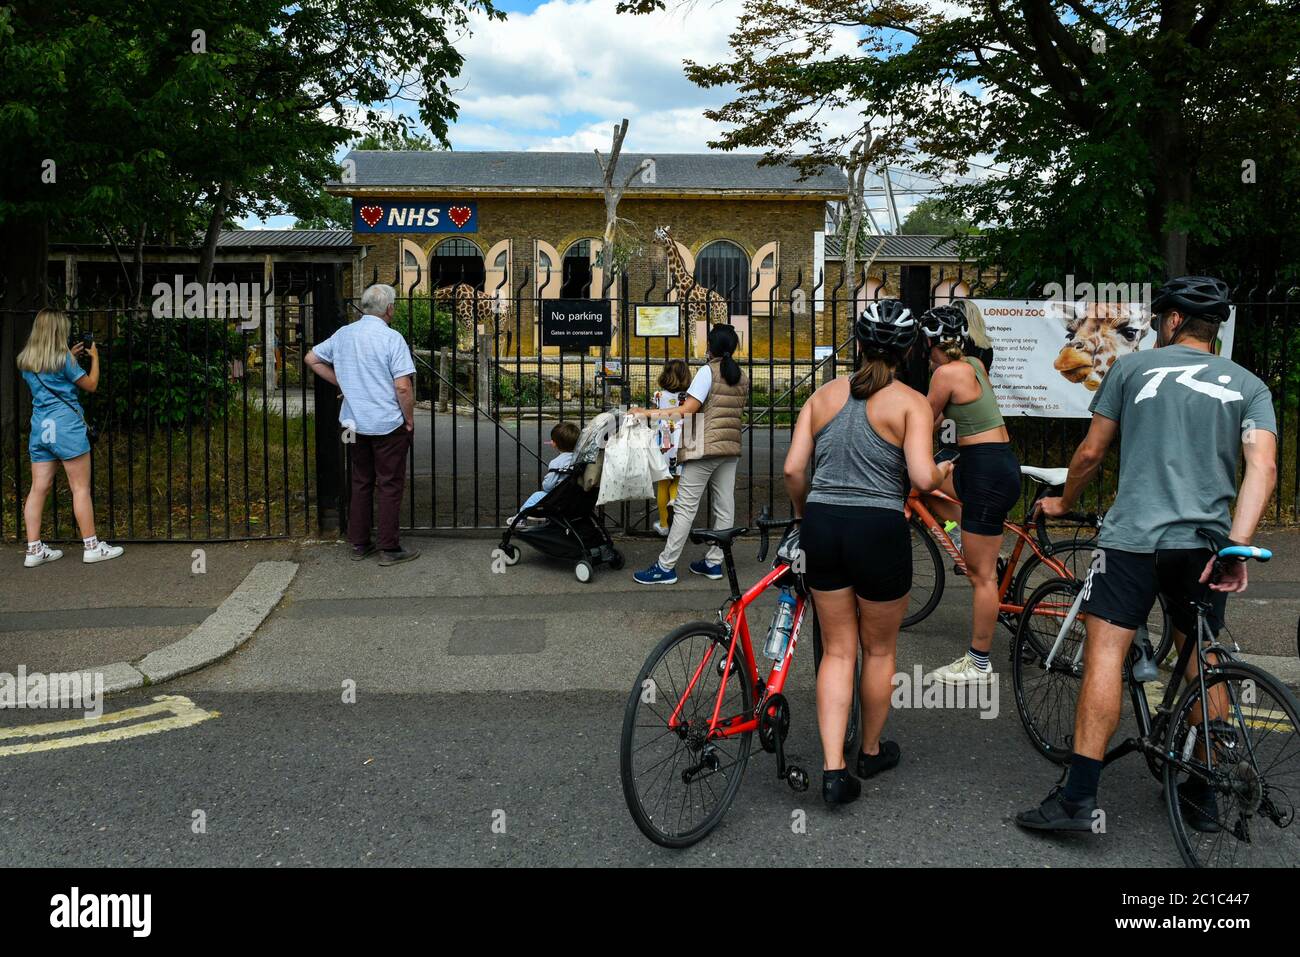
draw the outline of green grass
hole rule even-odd
[[[313,534],[316,520],[310,509],[316,491],[314,417],[285,417],[237,402],[226,417],[185,430],[103,434],[92,452],[97,533],[103,538],[173,540]],[[65,478],[60,475],[43,517],[43,535],[53,541],[78,537]],[[21,533],[21,500],[15,495],[12,455],[6,457],[3,493],[3,540],[16,541]],[[23,497],[31,482],[23,434],[20,480]],[[243,430],[245,411],[248,424],[246,445]]]

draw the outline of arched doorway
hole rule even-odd
[[[749,275],[750,259],[743,249],[735,243],[727,240],[718,240],[705,245],[697,255],[694,270],[694,278],[700,284],[719,293],[728,300],[729,316],[747,315],[750,307],[750,289],[753,284]]]
[[[432,251],[429,261],[430,277],[434,289],[465,283],[482,290],[487,276],[482,252],[476,244],[462,236],[443,240]]]
[[[584,239],[572,243],[563,255],[561,268],[562,276],[559,297],[565,299],[589,298],[593,296],[594,282],[596,278],[592,263],[592,240]],[[594,292],[599,295],[599,289]]]

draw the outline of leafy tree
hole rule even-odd
[[[900,226],[900,232],[904,234],[949,236],[959,234],[971,234],[978,231],[961,213],[939,198],[930,197],[922,200],[914,206]]]
[[[1157,278],[1204,262],[1242,237],[1294,249],[1300,229],[1295,213],[1297,175],[1297,62],[1300,58],[1300,7],[1292,0],[973,0],[959,10],[907,0],[746,0],[725,63],[686,65],[687,75],[700,85],[735,91],[728,103],[705,114],[728,127],[712,145],[724,149],[764,147],[773,161],[792,159],[809,172],[833,164],[868,130],[898,134],[890,159],[935,175],[969,177],[941,197],[983,227],[983,235],[965,240],[967,248],[1028,278],[1065,272],[1124,278]],[[1243,205],[1242,162],[1256,158],[1258,182]],[[860,38],[855,50],[845,53],[834,28],[849,28]],[[619,8],[639,12],[662,6],[661,0],[625,0]],[[1241,220],[1245,210],[1266,214],[1249,226]]]

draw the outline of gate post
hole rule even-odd
[[[338,419],[340,406],[336,387],[318,377],[314,381],[317,510],[319,532],[346,531],[346,516],[341,497],[344,474]],[[312,307],[314,311],[312,345],[325,341],[345,323],[344,304],[339,295],[339,266],[316,266],[313,272]]]

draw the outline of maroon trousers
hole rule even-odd
[[[404,425],[386,435],[372,435],[354,434],[354,442],[351,447],[351,493],[348,532],[349,541],[354,547],[369,545],[374,497],[378,494],[378,548],[385,551],[399,550],[398,519],[405,486],[407,452],[413,435]]]

